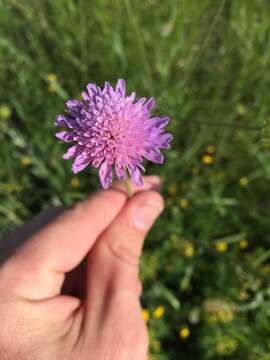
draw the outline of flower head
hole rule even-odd
[[[145,170],[142,164],[144,159],[160,164],[164,162],[164,157],[159,150],[171,148],[169,144],[172,139],[172,135],[163,131],[169,121],[169,117],[151,117],[151,111],[155,105],[154,99],[141,98],[135,102],[135,92],[128,96],[125,95],[125,81],[120,79],[117,83],[115,91],[107,81],[102,89],[91,83],[87,85],[87,91],[82,93],[83,100],[69,100],[66,104],[66,115],[59,115],[56,120],[56,126],[69,128],[69,131],[57,132],[56,137],[65,142],[75,142],[64,155],[64,159],[74,158],[72,169],[74,173],[78,173],[89,165],[99,169],[99,175],[103,188],[109,188],[113,178],[113,166],[117,177],[121,180],[125,179],[127,170],[135,184],[139,186],[143,184],[140,172]]]
[[[204,154],[201,158],[202,163],[205,165],[212,165],[214,162],[214,157],[212,155],[208,154]]]
[[[150,317],[149,311],[146,309],[142,309],[142,313],[143,319],[146,321],[144,322],[148,322],[148,321]]]
[[[180,338],[185,339],[189,337],[190,335],[190,330],[188,326],[186,326],[182,327],[179,331],[179,334]]]
[[[165,309],[163,305],[158,306],[154,311],[154,314],[153,314],[155,318],[160,318],[164,315]]]
[[[228,244],[225,242],[221,241],[218,241],[215,243],[215,247],[217,251],[223,253],[221,252],[226,252],[228,249]]]

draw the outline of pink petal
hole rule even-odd
[[[174,138],[173,137],[172,135],[168,133],[163,133],[165,134],[160,135],[159,139],[160,143],[160,147],[168,149],[170,148],[170,144],[169,146],[170,141]]]
[[[142,154],[143,157],[150,161],[161,164],[164,162],[164,156],[160,152],[153,150],[145,150]]]
[[[169,123],[170,119],[169,117],[156,117],[152,118],[152,120],[154,124],[155,127],[159,128],[163,128]]]
[[[61,127],[66,127],[67,125],[67,120],[65,116],[64,115],[61,115],[57,116],[55,123],[56,126]]]
[[[125,95],[125,81],[123,79],[119,79],[116,86],[116,92],[118,92],[123,98]]]
[[[115,163],[115,168],[116,176],[117,176],[119,180],[124,180],[126,177],[125,168],[123,164],[119,163],[119,161]]]
[[[92,83],[89,83],[87,86],[87,90],[90,97],[90,99],[93,95],[98,94],[98,89],[96,85]]]
[[[128,167],[128,170],[133,181],[135,185],[140,186],[144,185],[143,184],[142,177],[141,179],[141,174],[138,168],[137,167],[131,168],[130,166],[126,166]]]
[[[152,110],[155,105],[155,100],[153,97],[151,98],[146,102],[144,106],[147,110],[148,111]]]
[[[83,157],[82,155],[78,155],[74,161],[72,165],[72,170],[75,174],[83,170],[91,161],[91,159]]]
[[[69,142],[73,141],[73,136],[70,132],[64,131],[62,131],[55,134],[55,136],[59,139],[65,142]]]
[[[87,91],[86,93],[85,91],[81,93],[82,98],[86,101],[89,101],[90,99],[89,94],[88,96]]]
[[[105,94],[107,93],[108,95],[112,95],[114,92],[112,87],[108,81],[105,81],[103,92]]]
[[[136,94],[137,93],[133,92],[128,96],[126,97],[126,101],[131,103],[135,100],[136,96]]]
[[[67,160],[72,158],[78,155],[79,155],[79,154],[82,150],[82,148],[78,145],[75,145],[71,146],[63,156],[63,159]]]
[[[100,178],[101,182],[103,188],[106,189],[109,187],[112,182],[113,175],[112,172],[112,166],[107,163],[107,161],[104,161],[100,168],[99,173]]]

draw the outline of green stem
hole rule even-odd
[[[129,198],[133,197],[132,196],[132,193],[131,188],[127,177],[124,181],[124,185],[127,191],[128,197]]]

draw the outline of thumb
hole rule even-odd
[[[114,303],[118,303],[117,313],[119,317],[119,301],[122,305],[120,307],[123,311],[132,311],[135,309],[134,304],[139,304],[140,289],[141,287],[138,278],[138,266],[144,240],[148,232],[156,219],[163,209],[164,205],[163,199],[160,194],[154,191],[148,191],[138,194],[128,201],[111,224],[101,236],[93,248],[89,256],[88,265],[88,278],[87,303],[97,307],[96,312],[98,314],[109,308],[104,302],[110,301],[112,306]],[[91,311],[91,320],[93,315]]]

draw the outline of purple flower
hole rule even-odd
[[[115,91],[109,82],[105,82],[103,90],[91,83],[87,85],[87,91],[82,93],[83,100],[69,100],[66,104],[66,115],[58,115],[55,125],[59,127],[65,127],[70,131],[62,131],[55,134],[57,138],[67,143],[71,142],[76,143],[69,148],[62,158],[66,159],[75,158],[72,167],[74,173],[81,172],[88,164],[99,169],[99,175],[103,188],[108,188],[112,182],[113,176],[113,165],[117,177],[121,180],[125,179],[127,170],[135,184],[139,186],[143,184],[140,173],[145,170],[142,164],[143,158],[160,164],[165,160],[159,149],[169,149],[172,135],[163,131],[169,121],[169,117],[151,117],[151,111],[155,105],[155,98],[142,98],[135,102],[135,92],[128,96],[125,95],[125,82],[121,78],[117,83]]]

